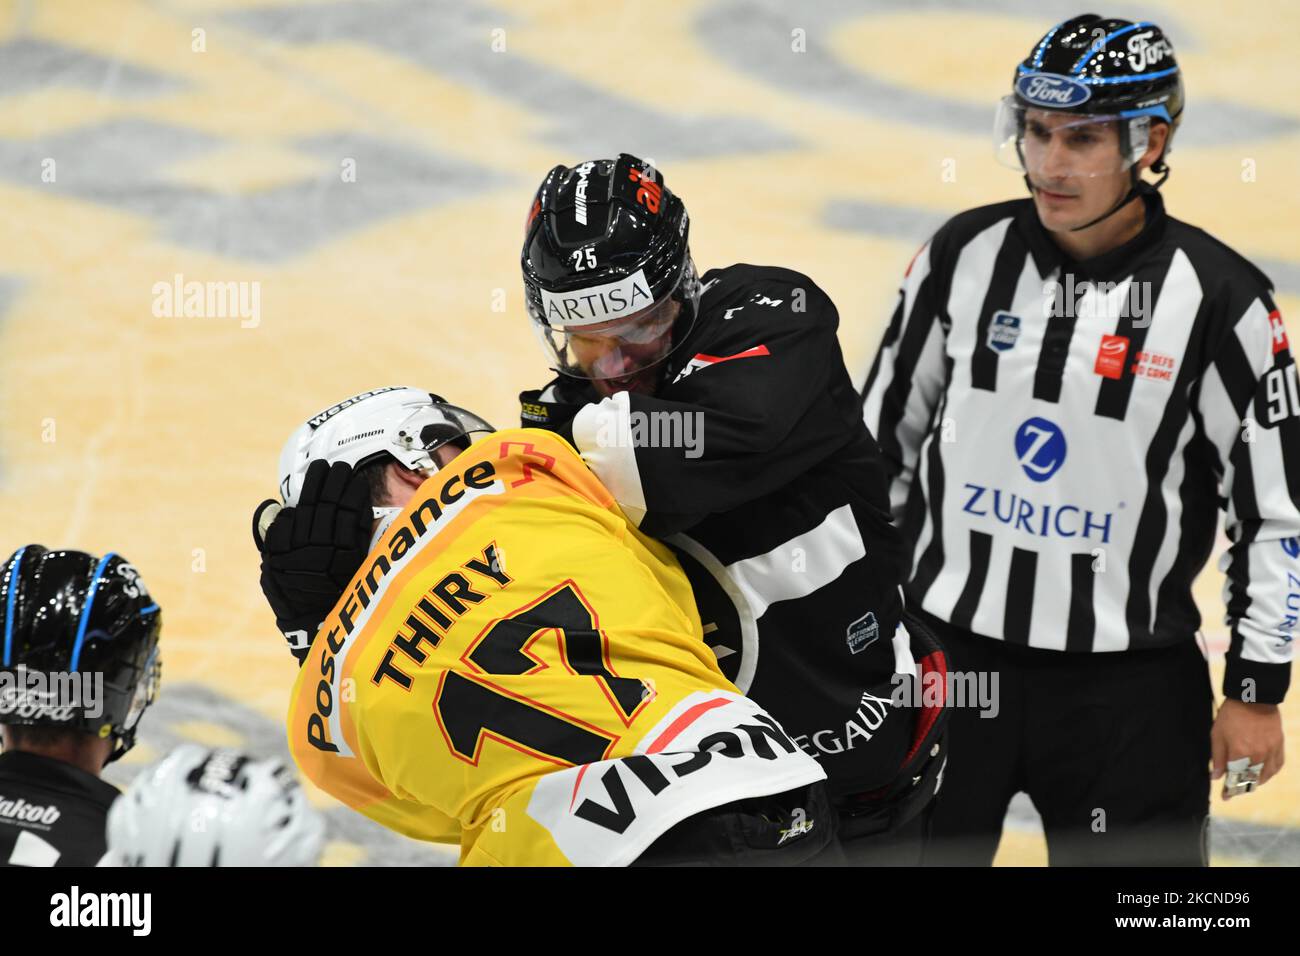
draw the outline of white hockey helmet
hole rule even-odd
[[[121,866],[315,866],[324,844],[325,820],[310,807],[293,771],[279,760],[259,760],[236,751],[185,744],[136,778],[110,809],[107,825],[108,862]]]
[[[279,465],[279,490],[285,507],[296,505],[309,463],[320,458],[332,464],[342,460],[357,469],[386,454],[411,470],[437,471],[438,463],[432,452],[446,444],[467,449],[477,436],[495,431],[492,426],[473,413],[448,403],[435,394],[410,387],[387,386],[361,393],[338,403],[311,417],[290,436],[281,453]]]

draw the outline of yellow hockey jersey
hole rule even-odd
[[[691,815],[739,799],[783,792],[825,778],[820,766],[787,737],[776,722],[725,679],[704,640],[689,582],[668,548],[638,532],[570,445],[551,432],[514,428],[480,440],[425,482],[387,529],[320,630],[294,688],[288,723],[290,749],[305,776],[349,806],[411,838],[460,843],[463,865],[620,865],[632,862],[664,831]]]

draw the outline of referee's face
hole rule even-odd
[[[1031,109],[1026,112],[1022,150],[1025,168],[1033,188],[1033,196],[1040,220],[1048,231],[1066,231],[1095,219],[1109,210],[1129,186],[1120,153],[1118,131],[1114,121],[1088,122],[1078,115]]]

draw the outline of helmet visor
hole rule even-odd
[[[157,699],[161,678],[161,661],[158,649],[156,645],[151,652],[136,687],[122,725],[123,731],[134,732],[143,714]]]
[[[661,363],[687,334],[697,312],[699,285],[693,264],[688,256],[679,280],[672,290],[647,307],[629,315],[606,321],[561,324],[550,322],[530,300],[529,309],[535,329],[553,368],[562,374],[588,380],[616,380],[630,378]],[[678,327],[678,321],[684,317],[688,327]]]
[[[441,466],[438,450],[448,446],[457,453],[470,447],[479,435],[492,433],[496,430],[483,419],[466,409],[443,402],[420,406],[391,428],[392,455],[408,468],[435,471]]]
[[[1151,115],[1125,116],[1121,114],[1087,115],[1027,106],[1011,95],[1000,102],[994,126],[994,149],[1000,164],[1026,172],[1034,183],[1059,183],[1064,181],[1115,175],[1129,170],[1148,149]]]

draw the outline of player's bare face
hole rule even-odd
[[[1129,173],[1122,168],[1118,132],[1115,121],[1080,123],[1077,115],[1030,109],[1026,114],[1023,144],[1024,162],[1040,221],[1048,231],[1066,231],[1089,222],[1108,212],[1129,188]]]
[[[569,336],[568,347],[600,395],[607,397],[621,391],[653,393],[658,377],[658,364],[670,349],[673,325],[682,306],[676,300],[668,300],[631,317],[591,326]]]

